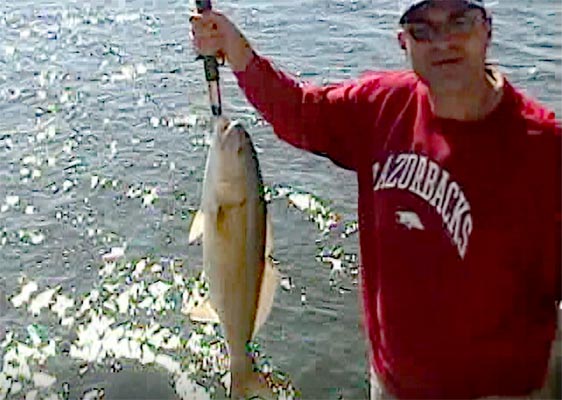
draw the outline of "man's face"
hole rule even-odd
[[[490,25],[482,9],[470,8],[462,1],[451,0],[431,1],[428,5],[412,11],[408,14],[406,22],[403,26],[404,31],[399,33],[399,40],[405,45],[412,63],[412,68],[434,91],[447,92],[457,92],[465,89],[481,76],[484,70],[487,48],[489,40]]]

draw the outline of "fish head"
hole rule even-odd
[[[253,152],[251,138],[241,122],[237,121],[230,121],[225,118],[220,118],[217,123],[211,145],[213,155],[210,167],[212,168],[214,192],[217,197],[218,204],[241,203],[247,198],[248,184],[253,182],[256,174],[255,167],[251,159]]]
[[[241,156],[248,143],[249,136],[243,125],[240,121],[231,121],[223,117],[218,120],[217,123],[215,133],[215,138],[218,149],[221,153],[221,157],[228,157],[232,158]]]

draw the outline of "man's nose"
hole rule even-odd
[[[449,25],[445,23],[446,24],[435,25],[431,27],[432,31],[431,34],[433,43],[442,45],[447,44],[453,39],[453,34],[451,33],[451,29]]]

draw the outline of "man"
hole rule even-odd
[[[409,2],[400,20],[399,43],[411,62],[412,71],[374,71],[357,79],[322,87],[299,83],[254,50],[237,28],[221,13],[209,12],[191,17],[194,44],[201,54],[224,54],[246,96],[270,124],[281,139],[297,147],[327,157],[341,167],[356,171],[359,189],[359,216],[364,312],[371,354],[373,398],[477,398],[501,396],[520,397],[544,396],[549,359],[556,330],[557,303],[560,299],[561,238],[560,231],[561,176],[560,171],[561,130],[554,114],[514,87],[499,71],[485,62],[491,39],[492,20],[482,1],[438,0]]]

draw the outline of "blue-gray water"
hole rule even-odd
[[[67,0],[22,1],[1,3],[0,9],[0,204],[5,204],[8,196],[18,196],[18,203],[0,213],[0,264],[3,291],[10,293],[18,287],[17,279],[22,273],[44,285],[60,284],[79,293],[87,292],[96,280],[101,254],[126,243],[126,256],[181,257],[194,272],[200,263],[200,249],[186,246],[190,214],[198,205],[206,148],[199,144],[208,128],[209,109],[201,62],[197,62],[188,40],[188,3],[175,0],[136,0],[76,2]],[[290,276],[295,287],[290,291],[279,290],[271,317],[258,339],[278,369],[285,371],[306,399],[366,398],[365,347],[359,321],[356,286],[345,280],[346,292],[330,289],[328,266],[317,261],[319,231],[300,213],[278,202],[271,205],[275,234],[275,255],[285,276]],[[273,58],[277,65],[318,83],[352,77],[368,69],[390,69],[406,67],[406,61],[395,40],[398,5],[391,0],[289,0],[222,1],[217,5],[232,17],[260,52]],[[494,44],[490,57],[497,59],[509,79],[561,114],[562,4],[557,0],[501,0],[494,8]],[[262,171],[267,185],[285,184],[318,195],[349,221],[355,217],[356,187],[353,175],[320,158],[298,151],[279,141],[244,99],[230,71],[222,69],[223,102],[226,115],[244,119],[259,149]],[[26,325],[20,314],[8,308],[2,320],[8,331]],[[159,200],[147,205],[133,191],[148,192],[153,188]],[[96,176],[116,182],[113,187],[101,188],[92,184]],[[357,252],[356,235],[342,241],[347,252]],[[305,305],[300,301],[303,287],[307,293]],[[182,123],[173,123],[174,118],[188,119]]]

